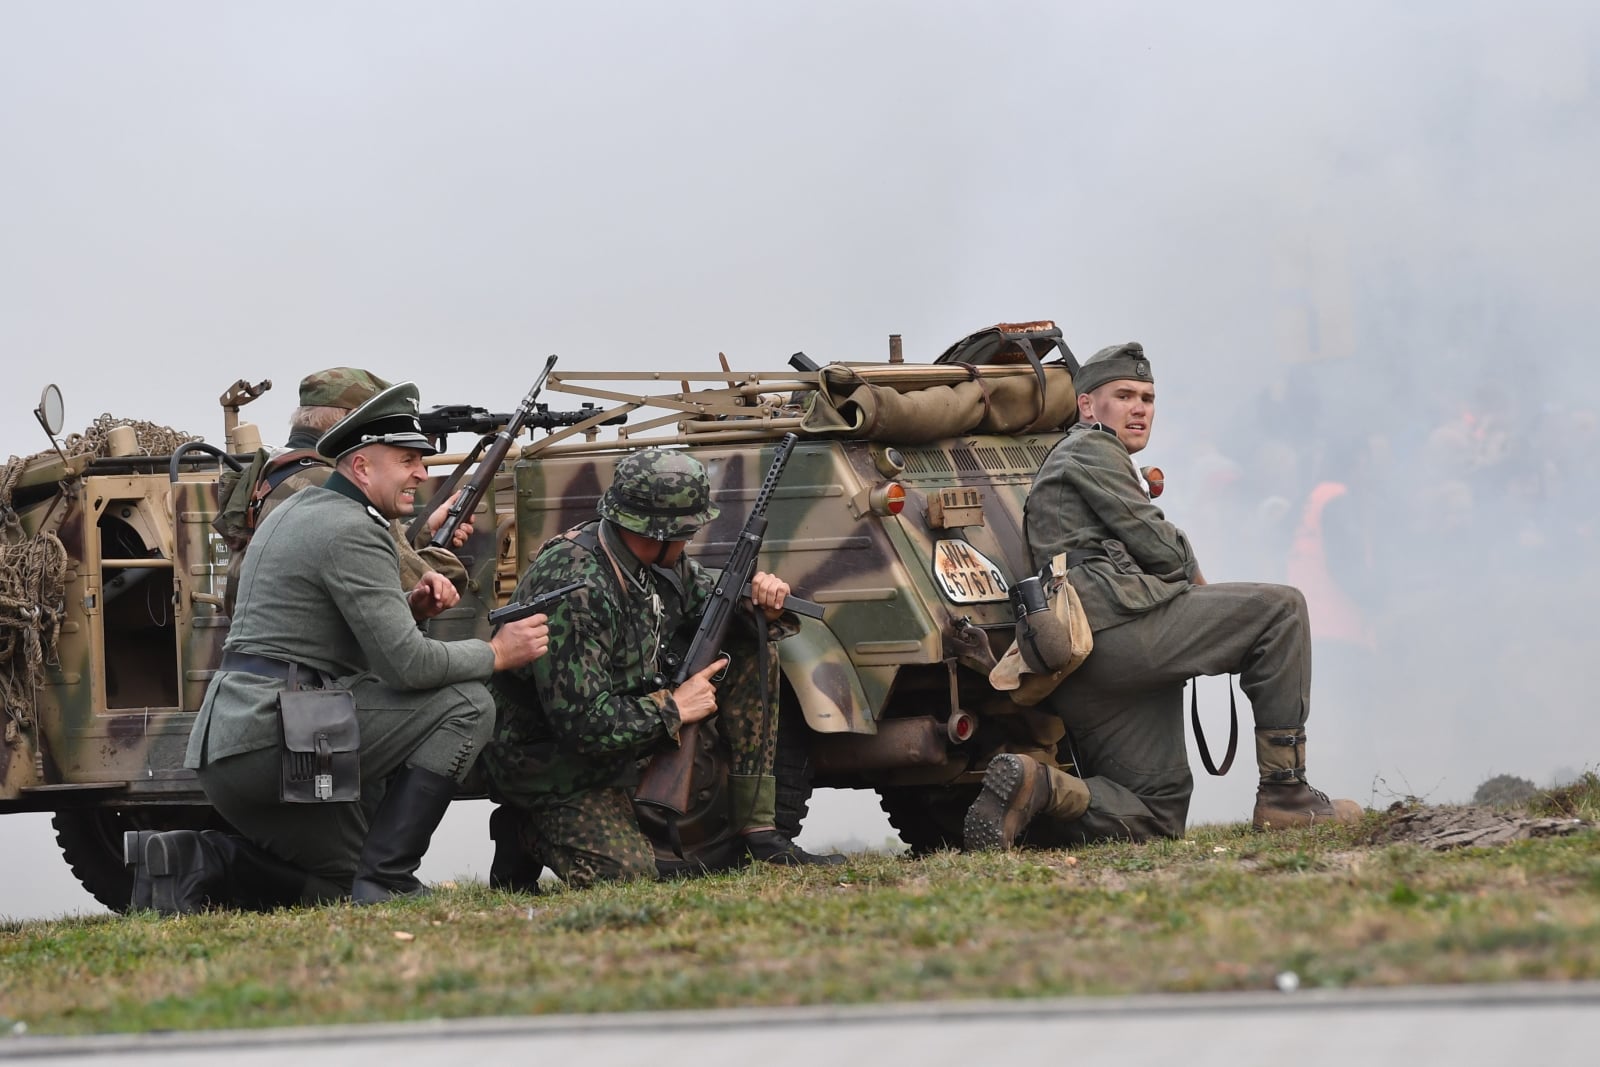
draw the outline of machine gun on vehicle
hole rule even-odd
[[[484,408],[470,405],[441,405],[421,414],[419,418],[422,433],[441,447],[450,433],[470,433],[482,436],[492,435],[516,419],[516,413],[494,413]],[[550,411],[547,404],[536,404],[534,410],[522,423],[523,427],[548,431],[580,424],[600,413],[601,409],[593,402],[584,402],[578,410]],[[625,424],[628,415],[624,412],[603,420],[596,426]]]
[[[450,501],[446,517],[428,542],[432,548],[450,548],[458,528],[475,511],[491,484],[495,474],[506,459],[513,442],[529,419],[537,413],[536,400],[557,360],[557,355],[551,355],[530,390],[509,421],[492,436],[483,437],[455,469],[438,492],[440,496]],[[414,540],[427,517],[419,513],[407,531]],[[476,469],[465,487],[452,498],[457,484],[475,462]]]

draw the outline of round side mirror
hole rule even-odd
[[[52,383],[44,388],[39,406],[35,410],[35,414],[41,424],[52,438],[60,433],[64,418],[64,408],[62,394],[58,387]]]

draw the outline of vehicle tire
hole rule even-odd
[[[82,808],[57,811],[52,819],[58,845],[74,876],[95,899],[115,913],[125,913],[129,908],[132,891],[132,876],[123,860],[123,833],[130,830],[222,827],[221,823],[209,809],[189,807],[144,809]]]
[[[913,856],[921,856],[944,849],[958,850],[962,847],[963,829],[966,812],[977,797],[980,787],[976,784],[954,786],[883,787],[878,789],[880,806],[903,842],[909,846]]]
[[[776,825],[778,830],[792,840],[798,838],[808,811],[813,789],[814,768],[811,763],[808,745],[810,729],[792,691],[785,684],[782,688],[774,773],[776,778]]]

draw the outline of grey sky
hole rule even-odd
[[[993,321],[1055,317],[1080,355],[1128,338],[1144,341],[1161,376],[1162,423],[1148,457],[1168,469],[1173,518],[1200,502],[1191,461],[1216,449],[1243,465],[1261,403],[1294,404],[1301,373],[1320,403],[1319,432],[1386,427],[1401,456],[1416,455],[1430,428],[1483,386],[1522,388],[1520,415],[1562,419],[1594,403],[1589,344],[1600,232],[1591,200],[1600,183],[1600,14],[1585,3],[980,3],[104,3],[0,5],[0,343],[10,384],[0,452],[29,453],[44,444],[27,413],[47,380],[64,386],[70,431],[108,410],[221,438],[216,396],[237,377],[278,383],[249,413],[277,440],[302,373],[352,363],[420,383],[426,403],[513,404],[550,351],[568,368],[713,368],[720,350],[738,367],[775,367],[798,348],[820,360],[882,358],[889,332],[904,334],[909,360],[928,360],[959,336]],[[1369,708],[1375,728],[1409,722],[1387,768],[1438,799],[1463,799],[1485,774],[1507,769],[1541,780],[1600,760],[1600,724],[1549,708],[1581,702],[1567,658],[1542,663],[1524,716],[1552,727],[1507,740],[1488,718],[1521,690],[1476,687],[1478,719],[1442,747],[1427,736],[1458,710],[1409,691],[1402,707]],[[1214,819],[1243,817],[1253,785],[1244,766],[1223,782],[1201,782],[1194,814]],[[1553,628],[1561,655],[1594,651],[1593,624],[1528,609],[1526,617]],[[1192,530],[1212,577],[1253,577],[1226,537]],[[1344,781],[1319,778],[1312,779],[1368,801],[1369,767],[1332,767]],[[26,901],[8,872],[0,914],[52,907]],[[1206,688],[1213,720],[1222,690]]]

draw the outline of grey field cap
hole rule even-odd
[[[424,455],[433,455],[438,451],[421,431],[419,415],[420,397],[417,386],[410,382],[402,382],[382,390],[331,427],[317,442],[317,452],[324,457],[336,460],[348,453],[373,444],[382,444],[419,451]]]
[[[1154,384],[1154,379],[1150,364],[1141,344],[1136,341],[1103,348],[1083,363],[1074,379],[1075,390],[1079,394],[1087,393],[1109,382],[1121,380],[1136,380]]]

